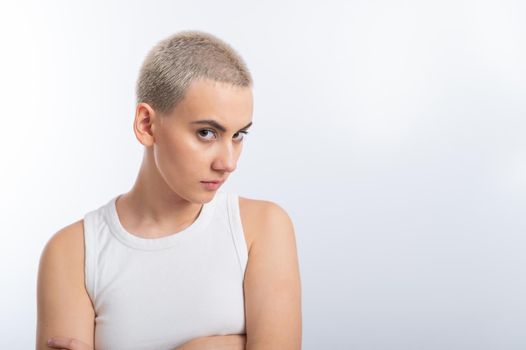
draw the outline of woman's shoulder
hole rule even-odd
[[[282,206],[277,203],[273,201],[262,199],[257,199],[239,196],[238,195],[239,201],[240,209],[254,214],[265,212],[271,215],[288,215],[286,211]]]
[[[70,274],[79,275],[83,274],[84,258],[84,230],[83,219],[79,220],[61,228],[49,238],[42,251],[40,259],[40,268],[48,268],[57,264],[62,265]]]
[[[256,240],[264,239],[264,236],[268,236],[268,232],[271,230],[273,231],[282,227],[292,224],[291,220],[286,210],[276,202],[268,200],[250,198],[239,196],[239,206],[241,219],[249,252],[252,245]]]
[[[83,240],[84,230],[83,219],[80,219],[59,229],[59,230],[50,237],[44,249],[63,250],[83,250]]]

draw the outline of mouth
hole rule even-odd
[[[210,190],[217,190],[221,185],[224,181],[224,179],[220,180],[204,181],[201,181],[201,182],[205,188],[205,189]]]
[[[221,184],[225,181],[224,179],[221,179],[217,180],[213,180],[201,181],[202,183],[206,183]]]

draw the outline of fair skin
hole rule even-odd
[[[196,80],[191,83],[183,100],[166,116],[159,115],[146,103],[138,103],[133,126],[138,141],[145,146],[143,161],[136,181],[131,190],[120,197],[116,204],[118,215],[124,227],[131,233],[144,238],[155,238],[183,230],[195,220],[203,204],[212,200],[216,190],[205,189],[201,181],[227,178],[236,168],[243,144],[243,132],[252,121],[253,98],[251,88],[234,86],[208,80]],[[179,346],[178,350],[211,349],[248,350],[271,349],[301,349],[301,294],[299,268],[293,224],[286,212],[275,203],[240,197],[240,213],[249,255],[244,282],[246,333],[198,338]],[[38,285],[37,349],[94,349],[95,312],[84,285],[83,224],[80,220],[57,232],[48,242],[42,253],[39,266]],[[224,132],[215,126],[194,122],[212,119],[225,128]],[[47,347],[46,340],[53,337],[57,342]]]

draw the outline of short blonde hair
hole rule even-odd
[[[157,112],[165,114],[171,111],[179,101],[183,99],[189,84],[194,80],[201,78],[206,78],[216,81],[229,83],[236,86],[247,87],[252,87],[252,77],[243,59],[230,45],[213,35],[202,31],[182,31],[174,34],[159,42],[149,51],[142,64],[136,86],[137,103],[143,102],[147,103]]]

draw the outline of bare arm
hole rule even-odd
[[[94,336],[94,321],[95,315],[91,301],[84,286],[84,242],[82,220],[81,220],[62,229],[52,236],[44,248],[40,258],[37,286],[37,321],[36,350],[52,349],[45,344],[50,337],[69,337],[77,339],[93,348]]]
[[[251,213],[257,213],[249,219],[257,224],[254,226],[259,228],[250,249],[244,284],[246,317],[247,350],[269,350],[278,349],[297,350],[301,349],[301,286],[295,236],[293,224],[288,215],[280,206],[271,202],[260,201],[261,208]]]
[[[231,334],[227,335],[207,336],[193,339],[172,350],[245,350],[246,344],[246,335],[242,334]],[[54,337],[51,346],[54,349],[69,350],[93,350],[93,347],[77,339],[66,337]]]
[[[233,334],[231,335],[213,336],[197,338],[187,342],[176,348],[175,350],[245,350],[246,340],[246,336],[243,334]]]

